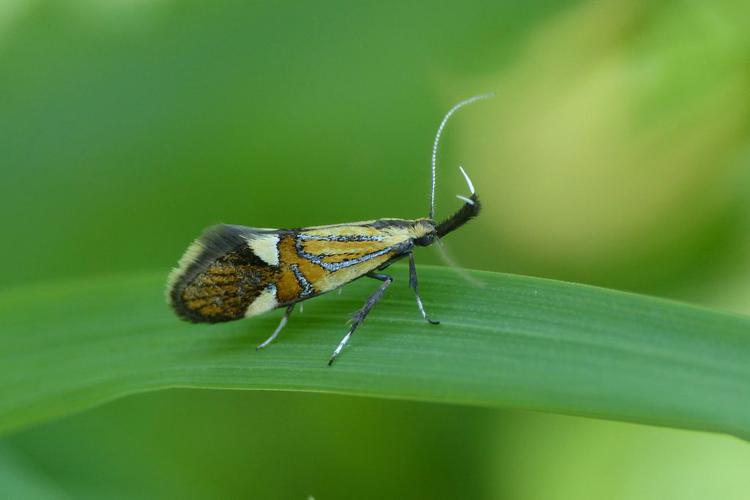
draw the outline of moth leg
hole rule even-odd
[[[292,312],[295,304],[290,304],[292,305],[288,306],[279,324],[275,330],[268,339],[263,342],[256,347],[256,350],[259,350],[265,347],[273,341],[284,327],[287,323],[288,319]]]
[[[366,276],[383,281],[383,284],[375,290],[367,300],[364,306],[354,315],[351,327],[347,333],[342,339],[332,354],[330,359],[327,365],[331,366],[348,342],[353,333],[364,320],[367,315],[374,306],[382,297],[385,291],[393,281],[392,277],[387,275],[371,272],[366,275]]]
[[[416,270],[413,253],[409,253],[409,285],[413,290],[415,294],[418,307],[423,317],[428,323],[433,324],[439,324],[440,322],[432,319],[428,316],[424,308],[424,306],[418,290],[418,283]]]

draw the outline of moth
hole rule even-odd
[[[477,216],[481,208],[473,184],[463,168],[459,167],[469,188],[470,196],[457,196],[464,204],[452,215],[438,224],[434,220],[436,159],[441,135],[450,117],[462,107],[493,95],[483,94],[459,102],[448,111],[438,127],[432,150],[432,185],[429,214],[426,218],[410,219],[387,218],[358,222],[291,229],[266,229],[223,224],[210,227],[190,245],[169,277],[167,288],[168,303],[179,317],[190,322],[218,323],[252,317],[277,308],[286,308],[277,329],[256,349],[264,348],[274,340],[285,326],[297,303],[337,289],[359,278],[366,277],[382,282],[354,315],[347,332],[335,348],[327,364],[332,365],[372,309],[393,281],[392,276],[381,272],[396,261],[407,257],[409,261],[409,285],[415,294],[417,306],[424,320],[432,324],[439,324],[427,315],[420,295],[413,252],[416,247],[429,246]]]

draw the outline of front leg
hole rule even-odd
[[[409,254],[409,285],[413,290],[415,294],[418,307],[424,319],[431,324],[439,324],[440,322],[432,319],[428,316],[424,308],[422,300],[419,294],[418,287],[418,283],[415,264],[413,254],[411,251]]]
[[[364,306],[354,315],[351,327],[346,335],[342,339],[334,351],[328,363],[331,366],[348,342],[353,333],[364,320],[367,315],[374,306],[382,297],[385,291],[392,282],[393,278],[387,275],[371,272],[365,276],[383,281],[383,283],[367,300]]]

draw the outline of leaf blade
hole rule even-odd
[[[443,322],[439,327],[423,323],[398,265],[394,268],[397,280],[332,369],[326,365],[329,354],[345,331],[345,320],[359,307],[373,285],[363,280],[351,285],[340,298],[334,294],[306,303],[305,314],[295,314],[276,342],[258,354],[253,349],[275,326],[279,314],[221,325],[192,325],[177,321],[163,301],[163,276],[152,273],[110,277],[8,290],[0,293],[0,433],[80,410],[123,395],[170,387],[315,391],[489,406],[513,407],[730,433],[750,437],[750,405],[747,398],[750,379],[750,319],[673,302],[575,284],[492,273],[475,273],[487,286],[475,290],[445,268],[420,267],[422,290],[429,312]]]

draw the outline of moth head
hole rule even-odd
[[[411,230],[414,244],[418,246],[428,246],[433,243],[437,233],[434,221],[427,218],[423,218],[413,221]]]

